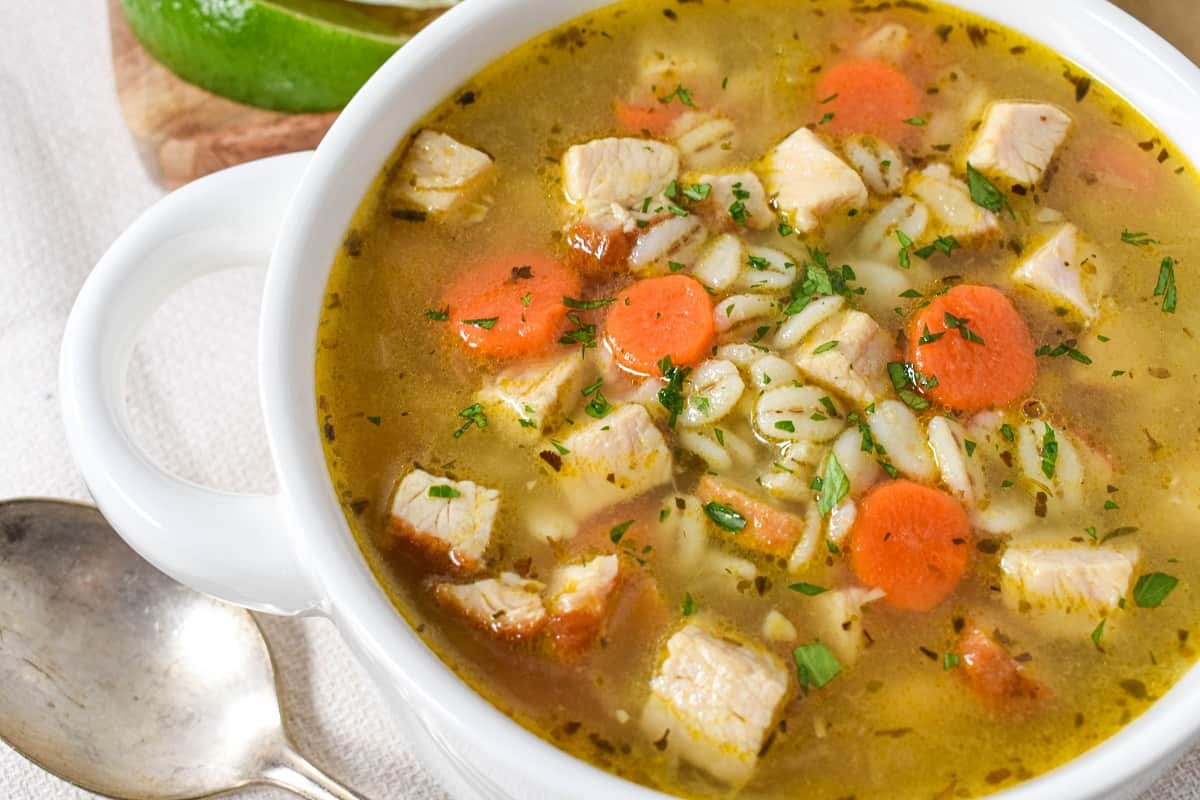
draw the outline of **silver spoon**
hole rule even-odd
[[[284,729],[270,654],[251,614],[197,594],[164,576],[134,554],[93,507],[48,499],[0,502],[0,739],[46,770],[88,791],[125,800],[192,800],[258,784],[275,785],[310,800],[365,800],[317,769],[295,751]]]

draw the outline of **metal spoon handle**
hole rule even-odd
[[[364,796],[339,783],[289,747],[284,749],[275,763],[270,764],[263,772],[261,780],[269,784],[289,791],[306,800],[368,800]]]

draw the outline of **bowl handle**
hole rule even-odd
[[[108,250],[85,282],[66,325],[60,363],[60,385],[68,444],[100,509],[129,545],[160,570],[194,589],[235,604],[272,613],[294,614],[319,608],[321,595],[287,537],[288,515],[281,495],[257,496],[216,491],[176,478],[155,465],[133,442],[125,401],[126,372],[137,334],[150,315],[175,291],[196,277],[226,269],[267,263],[291,198],[313,154],[299,153],[249,163],[202,178],[165,197],[141,216]]]

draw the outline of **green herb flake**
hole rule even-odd
[[[1134,588],[1133,597],[1136,605],[1140,608],[1152,609],[1160,607],[1165,600],[1175,589],[1180,581],[1176,578],[1161,572],[1156,572],[1140,576]]]
[[[1053,479],[1055,474],[1058,451],[1058,444],[1054,430],[1048,423],[1044,423],[1045,428],[1041,446],[1041,465],[1043,473],[1047,479]]]
[[[382,420],[381,416],[366,416],[367,421],[376,426],[381,426]]]
[[[972,457],[977,448],[977,443],[973,441],[969,440],[964,440],[964,448],[966,453],[968,457]]]
[[[1007,197],[969,163],[967,167],[968,188],[971,198],[974,203],[994,213],[999,213],[1003,210],[1007,210],[1015,219],[1015,214],[1009,204]]]
[[[731,506],[717,502],[704,503],[703,509],[707,517],[719,527],[729,532],[737,533],[743,530],[747,524],[746,518]]]
[[[1103,618],[1089,636],[1097,651],[1101,649],[1101,640],[1103,636],[1107,620]]]
[[[1011,424],[1005,423],[1000,427],[1000,432],[1002,436],[1007,442],[1015,442],[1015,434]]]
[[[1160,243],[1159,240],[1151,238],[1146,232],[1132,232],[1127,229],[1123,229],[1121,235],[1121,242],[1134,246],[1147,246]]]
[[[1088,535],[1091,540],[1096,541],[1098,540],[1097,532],[1095,526],[1090,526],[1084,530],[1087,535]]]
[[[658,364],[660,370],[667,383],[658,393],[657,398],[659,402],[669,413],[669,427],[674,428],[678,418],[684,407],[683,392],[683,385],[692,368],[674,366],[669,355],[663,358]]]
[[[478,327],[487,330],[493,329],[499,320],[499,317],[493,317],[489,318],[465,320],[464,319],[463,324]]]
[[[461,492],[449,485],[443,484],[430,486],[427,493],[430,498],[452,499],[461,497]]]
[[[454,438],[461,438],[467,431],[473,427],[482,429],[487,427],[488,423],[485,407],[478,403],[476,403],[459,411],[458,416],[466,420],[454,433]]]
[[[683,617],[688,617],[694,615],[697,609],[694,599],[690,593],[685,593],[685,597],[681,609]]]
[[[847,495],[850,489],[849,480],[835,454],[830,451],[821,478],[821,487],[818,502],[818,510],[821,517],[828,516],[832,511]]]
[[[725,443],[724,434],[723,430],[719,428],[714,428],[714,435],[719,444],[724,447]]]
[[[788,586],[790,590],[797,592],[806,596],[816,596],[829,591],[827,588],[806,582],[799,582]]]
[[[690,108],[695,108],[695,104],[690,92],[681,85],[677,85],[677,87],[668,95],[659,98],[660,102],[668,106],[674,99],[678,99],[682,104]]]
[[[1162,260],[1156,286],[1154,292],[1154,297],[1162,297],[1161,310],[1165,313],[1175,313],[1177,306],[1177,292],[1174,268],[1176,262],[1173,258],[1167,257]]]
[[[1106,500],[1103,506],[1104,510],[1119,510],[1119,505],[1114,501],[1110,499]]]
[[[943,653],[942,664],[943,670],[948,670],[956,668],[961,665],[961,658],[958,654],[950,652]]]
[[[432,321],[444,322],[449,320],[449,307],[447,306],[439,310],[430,309],[425,312],[425,316]]]
[[[635,521],[631,519],[623,522],[610,529],[609,538],[615,544],[619,544],[626,533]]]
[[[566,307],[577,310],[592,310],[608,306],[616,301],[615,297],[595,299],[593,300],[582,300],[563,296],[562,301]]]
[[[802,690],[807,694],[810,687],[820,689],[830,683],[842,670],[841,664],[831,651],[823,644],[819,642],[795,648],[793,653],[794,659],[797,665],[799,682]]]
[[[795,426],[793,421],[789,420],[781,420],[774,423],[774,427],[779,430],[791,433],[795,433]]]
[[[822,344],[813,350],[813,355],[819,355],[833,350],[837,348],[840,342],[836,340],[832,340]]]

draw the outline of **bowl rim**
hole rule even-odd
[[[325,137],[292,201],[269,267],[264,291],[259,346],[261,392],[266,428],[289,518],[289,533],[303,564],[319,583],[325,599],[322,607],[375,676],[383,676],[427,730],[452,731],[455,739],[479,747],[492,763],[506,763],[549,797],[569,786],[572,797],[587,800],[618,796],[640,800],[665,800],[669,795],[626,781],[559,750],[496,709],[445,665],[409,627],[373,576],[342,513],[323,455],[313,364],[325,288],[333,258],[368,187],[414,123],[489,63],[544,31],[611,4],[611,0],[471,0],[448,11],[390,59],[359,92]],[[1111,88],[1155,124],[1190,161],[1200,160],[1200,132],[1191,132],[1192,109],[1200,106],[1200,69],[1153,32],[1105,0],[943,0],[944,4],[974,13],[1043,43]],[[1112,791],[1150,779],[1200,733],[1200,719],[1188,711],[1200,702],[1200,665],[1190,669],[1165,696],[1116,734],[1056,769],[994,796],[1008,800],[1058,800],[1108,797]]]

